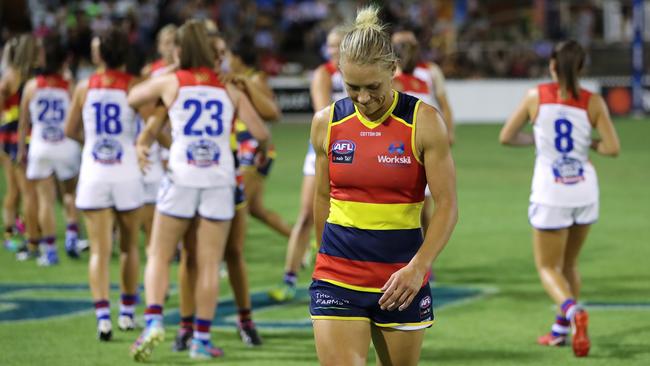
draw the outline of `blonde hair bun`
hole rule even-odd
[[[368,6],[358,11],[355,21],[355,29],[369,29],[374,30],[378,32],[384,31],[385,26],[380,23],[378,15],[379,11],[379,8],[372,6]]]

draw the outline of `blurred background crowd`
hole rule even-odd
[[[570,37],[579,41],[589,52],[587,74],[593,76],[630,74],[631,0],[580,0],[564,1],[542,0],[386,0],[377,2],[383,5],[382,17],[394,27],[413,29],[420,40],[424,58],[438,62],[449,78],[516,78],[539,77],[546,74],[545,65],[554,41]],[[324,59],[324,42],[327,31],[334,26],[344,23],[363,1],[305,0],[95,0],[76,1],[55,0],[4,0],[0,16],[1,32],[0,45],[17,32],[31,30],[40,36],[56,31],[66,39],[73,71],[83,72],[90,64],[90,40],[113,22],[120,24],[128,31],[133,52],[128,67],[134,71],[155,57],[155,36],[158,29],[169,23],[180,24],[188,18],[209,18],[217,20],[220,28],[230,42],[244,42],[254,47],[258,66],[270,75],[301,75],[317,66]],[[645,3],[646,19],[650,19],[650,2]]]

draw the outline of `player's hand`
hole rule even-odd
[[[256,167],[259,168],[264,167],[268,162],[268,152],[266,147],[262,148],[258,148],[255,154],[254,161]]]
[[[383,295],[379,300],[380,309],[391,311],[397,309],[401,312],[409,306],[421,288],[426,271],[423,271],[410,264],[390,275],[391,276],[381,289]]]
[[[149,159],[150,153],[150,147],[145,145],[140,144],[136,144],[136,152],[139,166],[142,172],[145,173],[151,163]]]

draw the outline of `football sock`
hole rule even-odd
[[[195,325],[193,334],[193,338],[200,341],[205,344],[210,343],[210,332],[211,322],[210,320],[200,319],[197,318],[195,321]]]

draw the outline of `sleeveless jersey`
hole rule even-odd
[[[412,74],[400,73],[399,75],[395,76],[394,80],[400,83],[403,88],[402,92],[417,98],[430,105],[434,107],[434,100],[432,90],[426,82],[416,77]]]
[[[18,124],[20,113],[20,104],[23,86],[21,86],[17,92],[5,99],[0,124],[0,144],[5,152],[12,155],[17,151],[18,135]]]
[[[84,143],[80,173],[81,179],[108,182],[122,182],[141,178],[141,173],[138,166],[135,148],[135,141],[137,130],[134,110],[127,104],[127,93],[132,77],[124,72],[109,69],[93,75],[89,78],[87,95],[83,107]]]
[[[150,68],[150,77],[154,77],[160,75],[164,73],[168,70],[169,66],[166,62],[166,61],[162,59],[159,59],[151,63]]]
[[[157,141],[154,141],[150,147],[148,161],[149,159],[149,165],[143,177],[143,181],[146,183],[158,183],[163,178],[164,174],[164,169],[162,163],[162,148]],[[137,125],[136,136],[140,134],[144,129],[145,125],[144,122],[139,114],[136,114],[136,123]]]
[[[595,170],[588,158],[588,154],[591,142],[591,136],[592,126],[589,119],[587,110],[591,93],[583,89],[580,90],[580,96],[577,100],[573,97],[567,100],[560,100],[560,84],[554,83],[538,85],[539,97],[539,109],[533,125],[536,150],[536,158],[532,185],[531,202],[561,207],[576,207],[588,205],[598,201],[598,184]]]
[[[328,62],[323,65],[331,78],[331,101],[333,102],[347,97],[347,93],[344,87],[342,76],[336,65],[331,61]]]
[[[383,117],[374,122],[368,121],[357,110],[349,97],[332,104],[327,143],[328,151],[330,187],[330,211],[323,233],[322,244],[317,257],[313,278],[358,291],[377,292],[394,272],[407,265],[420,247],[423,239],[420,224],[420,212],[423,204],[426,181],[424,168],[416,154],[414,140],[417,111],[422,101],[406,94],[395,92],[393,104]]]
[[[420,62],[416,66],[412,73],[414,77],[425,82],[427,84],[428,88],[430,94],[431,102],[425,101],[429,104],[439,109],[439,103],[436,96],[435,84],[428,63]]]
[[[29,110],[32,126],[32,132],[30,140],[30,154],[47,154],[54,159],[61,153],[66,153],[70,150],[63,150],[58,147],[77,143],[64,136],[63,125],[69,109],[70,98],[69,89],[69,83],[63,79],[61,75],[45,75],[36,77],[37,88],[29,104]]]
[[[188,187],[205,188],[235,185],[235,172],[233,156],[230,150],[230,141],[235,112],[234,106],[225,88],[211,69],[203,67],[189,70],[180,70],[176,72],[179,83],[178,95],[168,112],[172,128],[172,142],[168,167],[170,177],[175,184]]]

